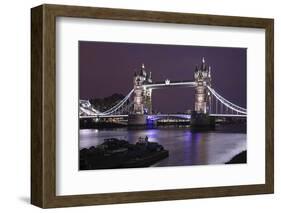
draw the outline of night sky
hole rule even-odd
[[[133,80],[134,72],[139,70],[144,62],[147,73],[152,72],[152,79],[154,82],[163,81],[166,79],[175,80],[194,80],[193,76],[196,65],[200,65],[203,56],[207,64],[211,66],[212,73],[212,87],[221,95],[230,101],[242,107],[246,107],[246,48],[240,48],[209,47],[197,46],[168,45],[148,44],[121,43],[79,41],[79,91],[80,99],[102,98],[117,93],[125,95],[133,88]],[[194,108],[194,88],[170,88],[166,89],[153,90],[152,97],[153,109],[159,111],[167,113],[176,112],[181,112]]]

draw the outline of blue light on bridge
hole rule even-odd
[[[184,119],[189,120],[191,117],[191,115],[187,114],[158,114],[156,115],[149,115],[147,116],[147,120],[156,121],[154,120],[165,119],[169,118],[168,119],[172,118],[179,119]]]
[[[153,126],[154,124],[154,120],[150,118],[147,118],[146,122],[147,126]]]

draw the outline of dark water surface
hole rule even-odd
[[[173,166],[194,165],[217,164],[221,164],[229,161],[234,156],[246,149],[246,135],[245,131],[241,131],[241,128],[232,126],[231,128],[224,127],[220,128],[215,131],[199,132],[193,132],[187,127],[161,127],[153,129],[130,129],[126,128],[110,129],[86,129],[80,130],[80,149],[87,148],[103,143],[104,139],[109,138],[125,139],[131,143],[136,143],[139,137],[143,137],[148,136],[150,142],[157,142],[165,147],[165,149],[169,150],[169,157],[160,161],[152,166]]]

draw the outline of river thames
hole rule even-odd
[[[246,131],[233,131],[233,129],[238,129],[232,127],[230,130],[222,129],[204,132],[193,132],[187,127],[183,127],[167,126],[165,127],[159,127],[152,129],[130,129],[126,128],[104,129],[80,129],[80,149],[98,145],[104,142],[104,139],[113,138],[124,139],[132,143],[136,143],[140,137],[148,136],[149,142],[156,142],[164,146],[165,149],[169,150],[169,157],[160,161],[152,166],[173,166],[196,165],[223,164],[230,160],[234,156],[247,149],[246,136]]]

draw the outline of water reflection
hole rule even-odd
[[[92,129],[80,130],[80,149],[87,148],[103,143],[104,139],[109,138],[115,138],[128,140],[131,143],[135,143],[139,137],[143,137],[148,136],[150,142],[157,142],[164,146],[169,152],[169,157],[155,164],[154,166],[169,166],[192,165],[219,164],[227,162],[235,155],[246,149],[246,133],[226,133],[222,131],[202,132],[192,132],[187,128],[175,128],[139,129],[130,129],[124,128],[108,130],[102,130]]]

